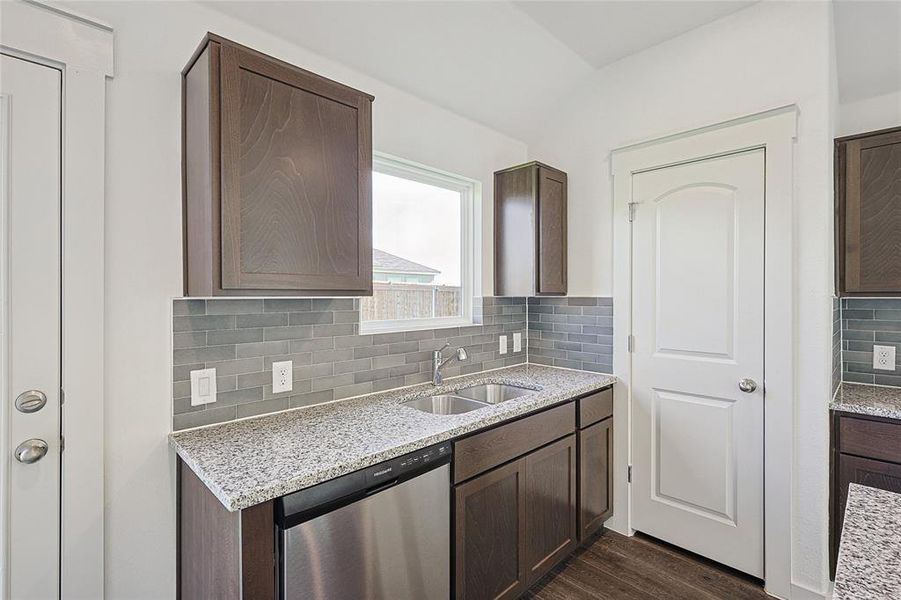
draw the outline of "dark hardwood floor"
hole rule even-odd
[[[744,600],[768,598],[759,580],[642,534],[630,538],[605,529],[592,543],[581,549],[550,573],[523,597],[532,600],[569,600],[610,599],[623,600],[670,599],[712,600],[717,599]]]

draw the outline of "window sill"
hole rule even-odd
[[[461,318],[424,319],[412,320],[384,321],[361,322],[360,327],[360,335],[388,333],[394,333],[470,326],[474,324],[472,319]]]

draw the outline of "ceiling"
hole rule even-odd
[[[754,3],[746,1],[614,1],[592,2],[550,1],[522,2],[473,2],[295,1],[205,1],[209,6],[459,114],[519,139],[528,139],[538,119],[601,66],[654,45]]]
[[[834,11],[839,99],[842,104],[901,90],[901,2],[883,1],[845,1],[836,1]]]
[[[204,4],[445,108],[521,140],[529,140],[541,119],[599,68],[754,4],[745,0],[465,1],[402,1],[362,0],[341,1],[207,0]],[[834,9],[839,99],[844,103],[901,90],[901,2],[876,0],[836,0]]]
[[[718,1],[662,1],[652,0],[640,1],[606,0],[602,2],[568,1],[538,1],[516,2],[516,7],[528,15],[594,68],[600,68],[624,57],[633,54],[751,5],[756,2],[732,0]]]

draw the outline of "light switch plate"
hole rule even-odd
[[[522,334],[519,332],[515,332],[513,335],[513,353],[522,351]]]
[[[882,370],[894,371],[896,366],[896,350],[895,346],[889,346],[873,345],[873,369]]]
[[[293,387],[293,365],[292,361],[280,361],[272,363],[272,383],[273,393],[279,393],[292,391]]]
[[[499,354],[506,354],[508,350],[507,349],[507,335],[499,336]]]
[[[195,370],[190,372],[191,390],[191,405],[195,406],[212,403],[216,401],[217,392],[216,377],[216,368],[210,368],[208,369]]]

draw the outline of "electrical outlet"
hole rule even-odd
[[[874,345],[873,350],[873,369],[894,371],[896,366],[896,350],[895,346],[886,346]]]
[[[273,393],[279,393],[292,391],[293,387],[293,366],[292,361],[281,361],[272,363],[272,389]]]
[[[519,332],[515,332],[513,335],[513,353],[522,351],[522,334]]]
[[[216,375],[216,368],[195,370],[190,372],[191,390],[191,405],[195,406],[212,403],[216,401],[217,392]]]
[[[507,335],[499,336],[499,354],[506,354],[508,350],[507,349]]]

